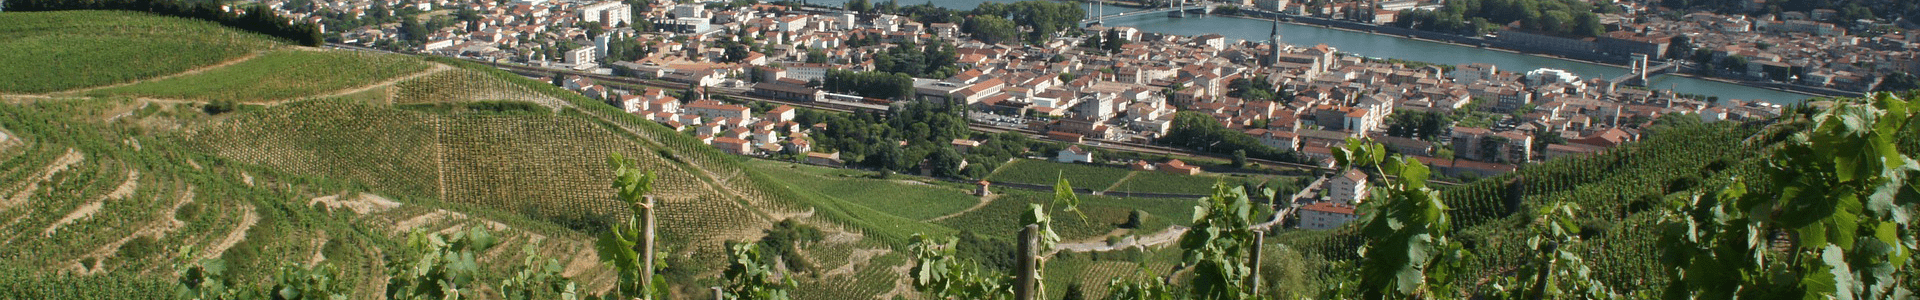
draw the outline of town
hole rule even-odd
[[[1783,107],[1768,102],[1682,94],[1641,87],[1656,58],[1666,58],[1673,39],[1686,35],[1708,60],[1745,62],[1728,68],[1748,76],[1768,76],[1788,67],[1807,73],[1798,79],[1849,90],[1872,85],[1859,75],[1877,72],[1836,60],[1832,68],[1804,68],[1819,55],[1858,57],[1870,45],[1789,13],[1795,27],[1706,13],[1642,24],[1609,23],[1608,44],[1635,50],[1637,79],[1581,78],[1559,69],[1506,70],[1490,64],[1442,65],[1352,55],[1326,45],[1279,44],[1280,23],[1274,22],[1270,41],[1233,40],[1220,35],[1178,36],[1096,24],[1070,29],[1087,12],[1071,3],[1041,3],[1020,26],[997,16],[959,16],[929,5],[889,8],[856,0],[852,10],[739,1],[683,4],[674,2],[460,1],[268,2],[284,12],[325,24],[329,15],[401,22],[323,29],[337,34],[339,43],[625,78],[669,87],[628,86],[619,89],[583,76],[555,73],[543,79],[683,132],[726,152],[743,155],[786,155],[814,164],[842,165],[840,150],[818,146],[807,134],[827,124],[797,124],[793,104],[756,112],[743,99],[887,110],[889,104],[912,101],[964,106],[974,124],[1043,134],[1044,138],[1081,145],[1057,151],[1057,161],[1133,165],[1136,169],[1189,168],[1179,161],[1101,160],[1078,147],[1115,144],[1160,145],[1332,168],[1334,151],[1350,138],[1367,138],[1428,165],[1447,178],[1470,179],[1512,172],[1523,165],[1565,156],[1599,153],[1640,138],[1642,130],[1663,121],[1760,120],[1779,115]],[[1307,210],[1349,217],[1364,188],[1364,176],[1345,173],[1330,175],[1348,191]],[[928,23],[889,12],[941,11],[950,14]],[[985,142],[962,137],[946,146],[966,148]],[[1263,3],[1299,13],[1301,4]],[[1843,43],[1860,47],[1827,47],[1820,43]],[[1373,17],[1380,23],[1393,23],[1390,15]],[[1894,55],[1878,55],[1882,62],[1899,61]]]

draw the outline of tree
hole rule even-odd
[[[1119,34],[1118,30],[1112,29],[1106,30],[1106,32],[1102,48],[1111,52],[1116,52],[1121,50],[1123,46],[1124,46],[1130,42]]]
[[[1018,37],[1019,33],[1016,25],[1013,21],[993,15],[983,15],[969,18],[966,24],[966,32],[972,35],[974,39],[990,44],[997,44],[1012,40]]]
[[[1486,160],[1497,161],[1503,161],[1501,153],[1505,150],[1507,145],[1511,140],[1505,137],[1499,136],[1487,136],[1480,139],[1480,142],[1477,148],[1479,157]]]
[[[1544,129],[1536,129],[1531,133],[1534,136],[1532,148],[1537,152],[1546,149],[1547,145],[1556,144],[1564,144],[1568,141],[1557,132]]]
[[[1904,72],[1894,72],[1884,78],[1880,85],[1875,88],[1876,91],[1906,91],[1920,89],[1920,78],[1917,78],[1915,75]]]
[[[1248,161],[1247,152],[1243,149],[1241,149],[1232,151],[1232,164],[1234,168],[1244,168],[1248,165]]]
[[[1670,41],[1667,52],[1670,59],[1685,59],[1692,53],[1695,46],[1693,45],[1689,36],[1682,34],[1673,37]]]
[[[934,151],[929,157],[933,175],[938,177],[957,178],[961,177],[960,163],[964,161],[964,157],[951,147],[939,147],[939,150]]]

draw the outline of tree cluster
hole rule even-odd
[[[304,46],[321,46],[324,41],[317,27],[312,24],[294,21],[275,13],[263,5],[255,5],[248,8],[242,13],[228,13],[221,10],[221,2],[170,0],[94,0],[82,1],[60,0],[9,0],[3,5],[7,11],[111,10],[139,11],[177,17],[212,21],[230,27],[284,39]]]
[[[1083,42],[1082,47],[1103,50],[1109,52],[1117,52],[1125,45],[1131,42],[1119,35],[1118,30],[1110,29],[1102,34],[1093,34],[1089,35],[1088,39]]]
[[[1433,31],[1477,35],[1513,22],[1520,22],[1518,29],[1534,31],[1569,37],[1593,37],[1605,34],[1605,27],[1600,24],[1595,6],[1582,1],[1564,0],[1459,0],[1447,2],[1444,8],[1432,11],[1414,10],[1405,12],[1396,22],[1397,26]]]
[[[1253,78],[1247,78],[1243,77],[1230,82],[1228,96],[1241,98],[1250,101],[1286,101],[1291,98],[1291,92],[1287,91],[1284,86],[1276,87],[1266,75],[1260,75]]]
[[[1398,110],[1389,118],[1388,136],[1415,138],[1430,141],[1434,141],[1441,136],[1445,135],[1454,121],[1453,117],[1445,113],[1410,110]]]
[[[959,72],[957,49],[953,46],[941,41],[923,45],[908,43],[872,54],[876,71],[904,74],[908,76],[922,78],[947,78]]]
[[[1262,144],[1255,138],[1243,132],[1225,127],[1221,122],[1208,115],[1192,112],[1181,112],[1176,115],[1173,126],[1167,135],[1160,138],[1159,142],[1164,144],[1189,148],[1205,152],[1225,154],[1245,150],[1247,157],[1279,161],[1300,162],[1300,156],[1295,152],[1278,149]]]
[[[822,89],[837,93],[849,93],[871,98],[896,99],[911,97],[914,93],[913,78],[903,74],[880,71],[853,71],[836,69],[827,71],[822,82]]]

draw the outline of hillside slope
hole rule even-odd
[[[294,47],[185,20],[127,12],[0,13],[0,31],[30,33],[0,40],[0,48],[58,49],[57,54],[78,54],[89,50],[64,44],[68,34],[29,30],[60,20],[97,19],[88,27],[125,36],[199,45],[251,45],[238,51],[166,51],[170,45],[133,44],[136,49],[155,50],[155,60],[97,67],[75,67],[74,76],[99,78],[58,82],[1,82],[4,140],[0,140],[0,193],[0,243],[12,251],[0,255],[0,267],[47,270],[43,275],[134,274],[168,280],[184,254],[225,258],[242,278],[263,278],[288,257],[340,265],[364,297],[381,294],[383,254],[394,249],[407,230],[444,231],[481,225],[505,232],[506,244],[489,254],[503,271],[519,260],[521,245],[538,243],[541,255],[560,259],[569,274],[593,291],[609,289],[612,279],[593,254],[590,236],[618,214],[606,157],[616,152],[639,160],[643,168],[657,172],[663,246],[673,252],[667,272],[691,292],[715,284],[726,241],[756,241],[775,220],[805,215],[797,203],[771,196],[786,194],[752,182],[740,163],[680,134],[553,87],[476,66],[410,57]],[[804,219],[836,235],[835,242],[812,245],[817,251],[850,253],[859,248],[892,251],[832,222]],[[546,110],[504,113],[466,109],[462,104],[477,101],[535,102]],[[5,72],[58,70],[46,61],[12,52],[6,59],[42,63],[9,65]],[[210,31],[229,33],[218,43],[178,36]],[[355,63],[375,63],[385,69],[341,73]],[[860,267],[888,272],[890,264]]]

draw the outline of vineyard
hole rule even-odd
[[[1063,175],[1075,188],[1102,190],[1125,178],[1132,171],[1122,168],[1063,163],[1048,161],[1022,159],[1004,165],[994,172],[987,180],[998,182],[1007,182],[1042,185],[1052,185]]]
[[[262,102],[293,99],[323,94],[327,92],[368,85],[388,79],[426,70],[429,65],[410,57],[339,51],[318,51],[282,50],[267,52],[243,62],[195,74],[91,91],[85,94],[95,97],[123,96],[214,101]]]
[[[171,298],[201,258],[223,261],[225,278],[250,286],[280,285],[288,269],[330,265],[349,299],[386,298],[393,280],[414,267],[403,263],[429,232],[485,240],[492,247],[470,252],[478,290],[504,290],[529,257],[553,258],[544,270],[568,278],[589,295],[617,289],[626,273],[603,262],[600,235],[637,212],[614,188],[616,168],[646,171],[666,267],[659,270],[675,299],[704,297],[707,287],[728,286],[735,261],[729,243],[769,244],[795,223],[817,230],[811,240],[791,241],[764,262],[792,282],[796,299],[924,299],[912,270],[925,264],[917,234],[955,238],[954,256],[981,264],[984,276],[1013,275],[1015,241],[1026,224],[1045,223],[1054,255],[1039,270],[1049,299],[1110,297],[1115,281],[1137,284],[1177,271],[1174,287],[1183,292],[1203,273],[1255,243],[1234,244],[1271,211],[1209,186],[1264,182],[1290,195],[1300,178],[1276,176],[1184,175],[1022,159],[1001,166],[988,180],[1050,186],[1063,178],[1084,191],[1213,194],[1205,200],[1116,197],[995,187],[990,198],[971,195],[971,185],[910,176],[742,159],[609,105],[504,71],[457,60],[290,48],[262,37],[195,22],[121,12],[0,13],[0,29],[25,34],[0,36],[0,60],[23,60],[15,56],[122,45],[157,55],[131,55],[112,49],[73,54],[149,56],[83,64],[35,59],[0,73],[51,70],[76,79],[0,78],[0,91],[42,94],[0,98],[0,250],[0,299]],[[1755,183],[1773,179],[1763,156],[1807,129],[1804,123],[1697,123],[1683,118],[1661,119],[1637,141],[1600,154],[1548,161],[1507,174],[1441,190],[1430,215],[1450,217],[1452,230],[1437,230],[1473,254],[1459,262],[1458,294],[1488,295],[1513,287],[1503,280],[1539,265],[1541,226],[1561,224],[1548,204],[1567,204],[1568,241],[1558,251],[1577,253],[1604,287],[1641,297],[1675,285],[1666,262],[1674,201],[1730,184],[1731,177]],[[1265,234],[1259,277],[1272,295],[1319,297],[1330,287],[1374,288],[1337,282],[1367,269],[1356,248],[1377,244],[1382,234],[1350,226],[1330,231],[1276,230]],[[1159,234],[1176,238],[1150,247],[1079,253],[1057,245],[1103,250],[1113,242]],[[251,58],[202,72],[85,92],[49,93],[149,79],[243,57]],[[1920,147],[1909,129],[1896,144],[1906,153]],[[633,160],[629,169],[608,164],[615,152]],[[1773,193],[1777,187],[1751,183],[1749,193]],[[246,102],[213,110],[218,102]]]
[[[0,93],[42,93],[122,83],[176,73],[241,57],[253,52],[278,47],[276,43],[266,40],[264,36],[226,28],[215,23],[129,12],[94,11],[67,11],[63,12],[33,12],[0,14],[0,32],[7,32],[0,39],[0,67]]]
[[[1136,171],[1125,180],[1113,186],[1110,191],[1198,195],[1211,194],[1213,184],[1222,183],[1232,186],[1238,186],[1250,183],[1266,183],[1280,191],[1296,191],[1301,188],[1298,183],[1301,177],[1277,176],[1259,176],[1253,177],[1212,175],[1208,174],[1198,175],[1184,175],[1150,171]]]
[[[971,195],[967,191],[935,186],[913,181],[892,181],[846,177],[830,177],[808,174],[798,169],[826,169],[822,167],[765,161],[753,161],[750,165],[799,190],[828,196],[840,201],[868,207],[889,214],[912,220],[927,220],[958,212],[980,202],[979,197]]]

